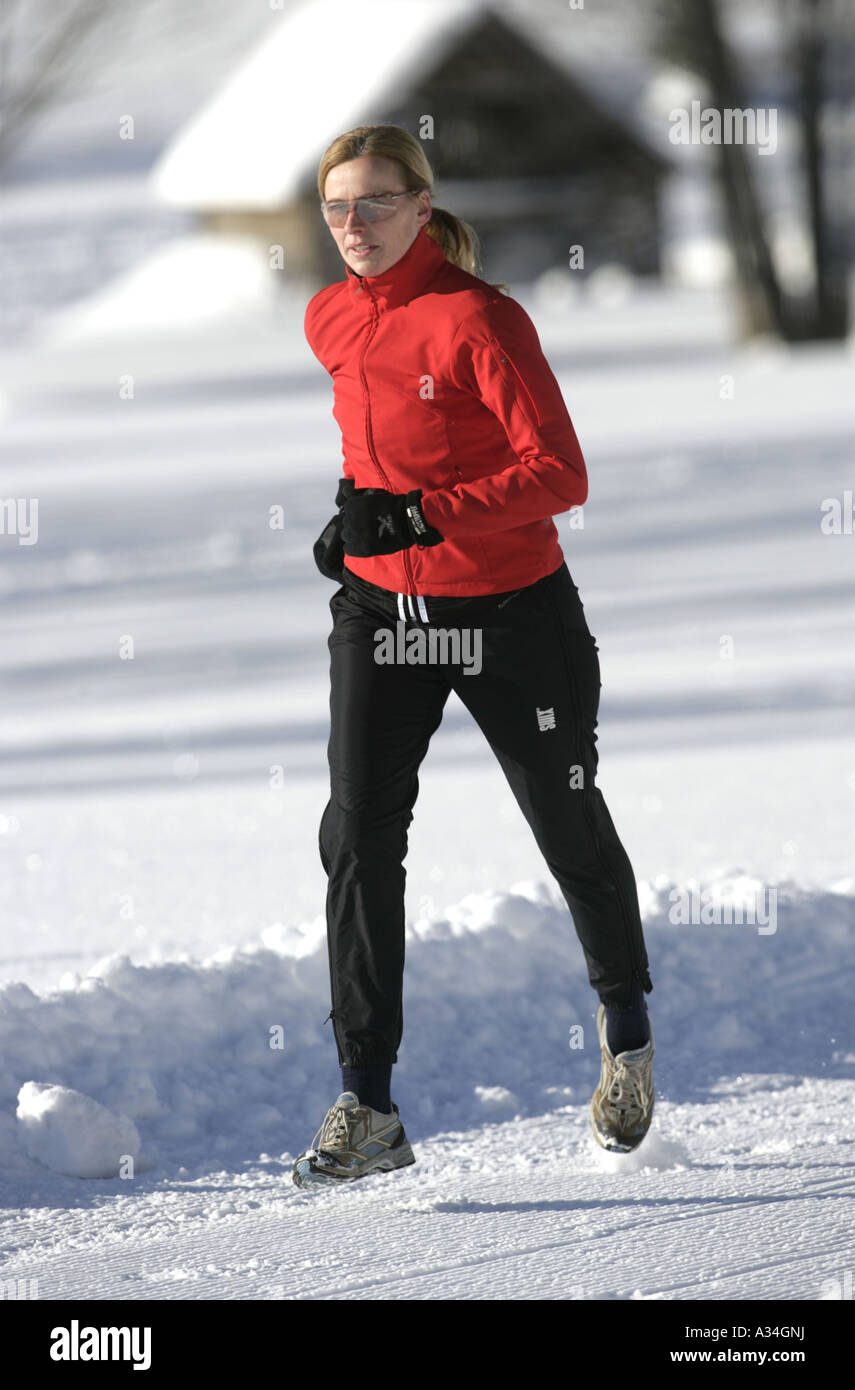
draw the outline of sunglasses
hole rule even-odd
[[[396,213],[395,199],[406,196],[413,196],[422,189],[404,191],[397,193],[379,193],[348,201],[325,201],[320,203],[321,211],[328,226],[339,228],[345,226],[350,208],[355,207],[358,221],[367,223],[385,220],[392,217]]]

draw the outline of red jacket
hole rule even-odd
[[[395,593],[459,597],[507,591],[534,583],[560,566],[564,559],[552,516],[587,500],[587,473],[574,428],[530,317],[516,301],[450,262],[422,226],[408,251],[391,268],[376,276],[360,276],[346,265],[346,278],[323,289],[308,302],[304,328],[309,347],[334,380],[334,416],[342,432],[343,472],[358,488],[378,487],[400,494],[421,487],[424,519],[445,538],[442,543],[368,558],[346,556],[345,565],[360,577]]]

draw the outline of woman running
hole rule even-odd
[[[334,415],[342,432],[343,464],[335,515],[314,548],[318,567],[340,585],[330,602],[330,797],[320,822],[319,849],[328,884],[326,907],[333,1026],[343,1087],[307,1151],[294,1164],[293,1179],[301,1187],[347,1181],[416,1162],[389,1089],[402,1035],[405,859],[421,764],[452,689],[468,709],[493,750],[572,915],[598,1005],[601,1077],[590,1106],[593,1134],[604,1148],[627,1152],[642,1142],[653,1113],[653,1034],[644,997],[652,988],[633,872],[596,782],[600,674],[597,648],[559,544],[553,516],[586,502],[586,469],[571,420],[530,318],[515,300],[477,275],[477,238],[470,225],[431,204],[432,172],[419,140],[397,125],[360,126],[336,138],[320,159],[318,186],[323,215],[346,267],[344,277],[313,296],[304,315],[307,342],[334,382]]]

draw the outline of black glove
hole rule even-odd
[[[347,498],[342,508],[342,525],[341,536],[345,554],[362,557],[393,553],[416,544],[420,547],[433,546],[442,542],[444,537],[427,523],[421,510],[422,489],[416,489],[406,494],[396,494],[385,490],[372,488],[362,489],[356,488]]]
[[[341,584],[344,580],[344,550],[341,538],[342,514],[341,509],[346,499],[356,489],[353,479],[341,478],[335,501],[339,510],[326,526],[313,547],[314,558],[318,568],[323,575]]]

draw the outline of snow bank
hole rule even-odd
[[[85,977],[65,976],[60,990],[41,996],[19,983],[0,989],[0,1169],[24,1177],[28,1162],[15,1131],[15,1098],[27,1152],[61,1172],[92,1173],[105,1154],[132,1153],[157,1174],[206,1173],[255,1161],[263,1153],[294,1154],[307,1145],[341,1086],[329,1012],[327,951],[323,918],[266,930],[259,942],[200,961],[189,958],[136,966],[125,956],[110,956]],[[600,1069],[594,1020],[596,1005],[569,914],[553,885],[522,883],[508,893],[482,892],[408,925],[403,1042],[392,1082],[412,1139],[501,1123],[587,1103]],[[655,1024],[657,1101],[702,1102],[760,1075],[767,1090],[780,1078],[852,1076],[850,940],[855,897],[778,884],[774,931],[728,919],[727,905],[747,901],[751,881],[737,873],[703,888],[706,922],[679,922],[678,901],[692,903],[692,885],[640,885],[654,990],[647,1001]],[[680,1158],[664,1141],[644,1159],[666,1167]],[[140,1144],[118,1118],[109,1123],[100,1108],[137,1126]],[[93,1159],[83,1142],[83,1128],[92,1129]]]
[[[202,231],[178,237],[154,248],[129,269],[94,294],[51,315],[41,324],[41,341],[50,345],[75,344],[93,339],[155,331],[192,334],[207,324],[269,318],[276,306],[278,291],[276,276],[269,266],[267,251],[257,238],[236,234],[215,236]]]
[[[140,1138],[134,1124],[125,1117],[115,1114],[88,1096],[65,1087],[29,1082],[20,1089],[17,1109],[18,1131],[22,1146],[29,1155],[56,1172],[70,1176],[92,1178],[134,1174],[134,1166],[140,1150]]]

